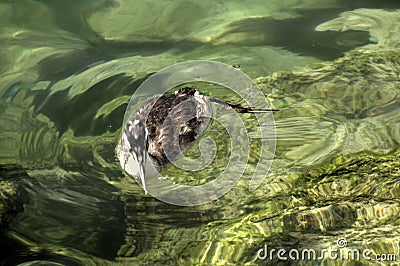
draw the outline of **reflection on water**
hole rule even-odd
[[[208,265],[233,263],[274,264],[279,261],[258,261],[256,252],[266,244],[272,248],[336,248],[336,239],[347,238],[348,248],[371,249],[373,254],[390,253],[400,257],[399,242],[399,146],[400,141],[399,90],[400,86],[399,11],[382,8],[399,8],[397,3],[345,3],[339,0],[317,1],[256,2],[251,6],[238,1],[223,4],[215,1],[196,2],[176,1],[161,3],[155,1],[137,2],[119,0],[115,1],[58,2],[46,1],[12,1],[0,3],[1,16],[0,117],[0,171],[1,175],[0,198],[1,248],[7,252],[1,263],[14,264],[39,260],[63,265],[129,263],[153,265],[200,264]],[[249,193],[248,184],[255,167],[260,140],[253,115],[242,115],[249,132],[252,153],[244,176],[233,190],[218,200],[205,205],[187,208],[169,205],[144,195],[142,190],[123,175],[114,154],[126,105],[136,88],[151,74],[171,64],[194,59],[216,60],[232,65],[237,65],[257,82],[278,112],[275,116],[277,127],[277,150],[270,174],[257,190]],[[227,164],[222,156],[200,175],[195,182],[206,182]],[[237,96],[224,90],[203,88],[208,94],[237,104]],[[173,167],[165,171],[172,179],[187,181],[185,173]],[[216,125],[208,134],[225,145],[226,136]],[[342,262],[324,258],[324,265],[338,265]]]

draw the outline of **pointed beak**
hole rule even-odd
[[[140,182],[146,194],[148,194],[146,183],[146,175],[145,168],[146,170],[147,150],[147,144],[146,146],[148,135],[147,130],[145,124],[142,120],[132,118],[127,124],[123,132],[123,140],[126,141],[128,150],[133,160],[131,167],[131,175],[138,179],[140,178]]]
[[[147,188],[146,188],[145,171],[145,159],[141,161],[139,161],[139,174],[141,181],[142,185],[146,195],[148,194]]]
[[[147,188],[146,185],[145,175],[146,155],[142,153],[139,153],[131,152],[131,154],[136,162],[138,163],[139,177],[144,190],[146,195],[148,194]]]

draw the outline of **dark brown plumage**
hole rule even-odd
[[[159,97],[153,98],[147,101],[131,116],[123,130],[121,139],[117,147],[117,152],[120,163],[124,170],[136,178],[140,178],[143,188],[147,193],[145,179],[150,176],[155,175],[157,171],[161,171],[170,161],[174,161],[180,158],[187,149],[203,134],[207,127],[212,116],[211,102],[233,108],[236,112],[243,113],[254,112],[277,111],[268,109],[245,108],[240,105],[233,105],[218,99],[202,95],[197,89],[190,87],[184,87],[172,94],[165,94]]]

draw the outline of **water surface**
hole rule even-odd
[[[26,1],[0,2],[0,60],[0,115],[1,229],[1,246],[5,252],[0,261],[7,265],[34,265],[35,261],[53,262],[57,265],[125,264],[154,265],[276,264],[278,260],[257,260],[257,251],[266,245],[276,248],[337,248],[336,240],[346,238],[349,248],[371,249],[374,254],[391,253],[400,258],[398,146],[400,142],[399,113],[400,64],[399,39],[400,4],[393,1],[254,1],[251,5],[236,1],[227,2],[157,1]],[[171,64],[197,59],[214,60],[238,67],[256,81],[274,107],[281,110],[276,116],[277,144],[275,158],[267,178],[257,190],[249,192],[248,183],[257,161],[260,141],[256,122],[253,115],[242,115],[250,133],[252,151],[246,173],[236,187],[218,201],[195,207],[180,207],[166,204],[144,194],[139,186],[126,178],[119,166],[114,153],[121,129],[124,112],[131,95],[149,75]],[[178,182],[204,183],[214,178],[225,166],[227,149],[223,149],[209,168],[194,176],[172,167],[165,174]],[[220,88],[199,85],[204,93],[235,103],[241,102],[237,95]],[[208,132],[222,147],[229,146],[226,134],[215,124]],[[343,262],[324,258],[321,263],[325,265],[338,265]],[[316,261],[294,261],[294,264],[312,264]]]

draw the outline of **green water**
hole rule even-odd
[[[400,116],[400,4],[394,1],[294,1],[208,1],[23,1],[0,1],[0,229],[0,264],[9,265],[185,265],[343,265],[395,264],[400,262],[399,172]],[[274,108],[281,110],[274,114],[277,134],[275,157],[266,179],[255,191],[248,191],[249,180],[258,160],[260,143],[258,127],[253,115],[241,115],[251,139],[251,152],[245,174],[231,191],[216,201],[196,207],[181,207],[168,204],[146,195],[138,185],[126,178],[115,156],[125,110],[131,96],[145,79],[153,73],[175,63],[198,59],[219,61],[237,67],[256,81]],[[347,240],[347,249],[370,250],[373,261],[324,258],[317,260],[279,260],[276,255],[270,259],[257,259],[257,252],[266,245],[271,249],[338,249],[337,240],[342,238]],[[218,124],[213,124],[206,135],[215,139],[220,148],[215,162],[195,176],[173,167],[168,168],[165,173],[172,181],[198,185],[214,179],[227,163],[229,140]],[[241,101],[236,95],[225,90],[197,84],[204,93],[234,103]],[[396,255],[396,261],[376,261],[377,255]],[[199,155],[195,146],[188,156]]]

